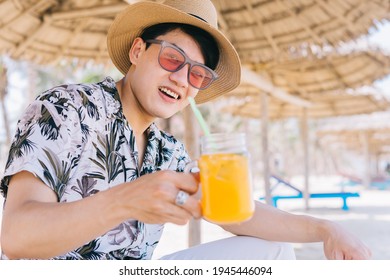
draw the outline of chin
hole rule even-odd
[[[149,115],[155,117],[153,118],[163,119],[167,119],[173,116],[176,112],[169,111],[165,110],[166,111],[160,110],[155,110],[153,111],[149,111]]]
[[[171,117],[180,111],[182,108],[181,109],[175,108],[176,109],[170,108],[172,110],[169,110],[169,108],[164,108],[167,110],[160,110],[156,112],[156,116],[159,118],[163,119],[167,119]]]
[[[175,113],[171,114],[163,114],[159,115],[159,118],[162,119],[167,119],[173,116]]]

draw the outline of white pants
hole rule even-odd
[[[258,238],[243,236],[235,236],[231,237],[198,245],[187,249],[170,254],[162,257],[161,260],[294,260],[296,259],[294,250],[291,244],[286,243],[266,241]]]

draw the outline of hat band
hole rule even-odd
[[[200,17],[196,15],[189,13],[188,14],[203,21],[207,23],[209,23],[207,21]]]

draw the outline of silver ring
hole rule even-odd
[[[187,192],[180,190],[176,196],[175,203],[177,205],[182,206],[187,200],[189,196],[189,194]]]

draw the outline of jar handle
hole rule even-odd
[[[184,169],[184,173],[199,173],[200,171],[199,167],[198,166],[198,161],[196,160],[194,160],[187,163]],[[195,194],[195,198],[196,197],[200,200],[202,195],[201,186],[201,184],[199,184],[199,187],[197,193]]]
[[[196,160],[194,160],[189,162],[185,165],[184,172],[185,173],[198,173],[200,171],[198,165],[198,161]]]

